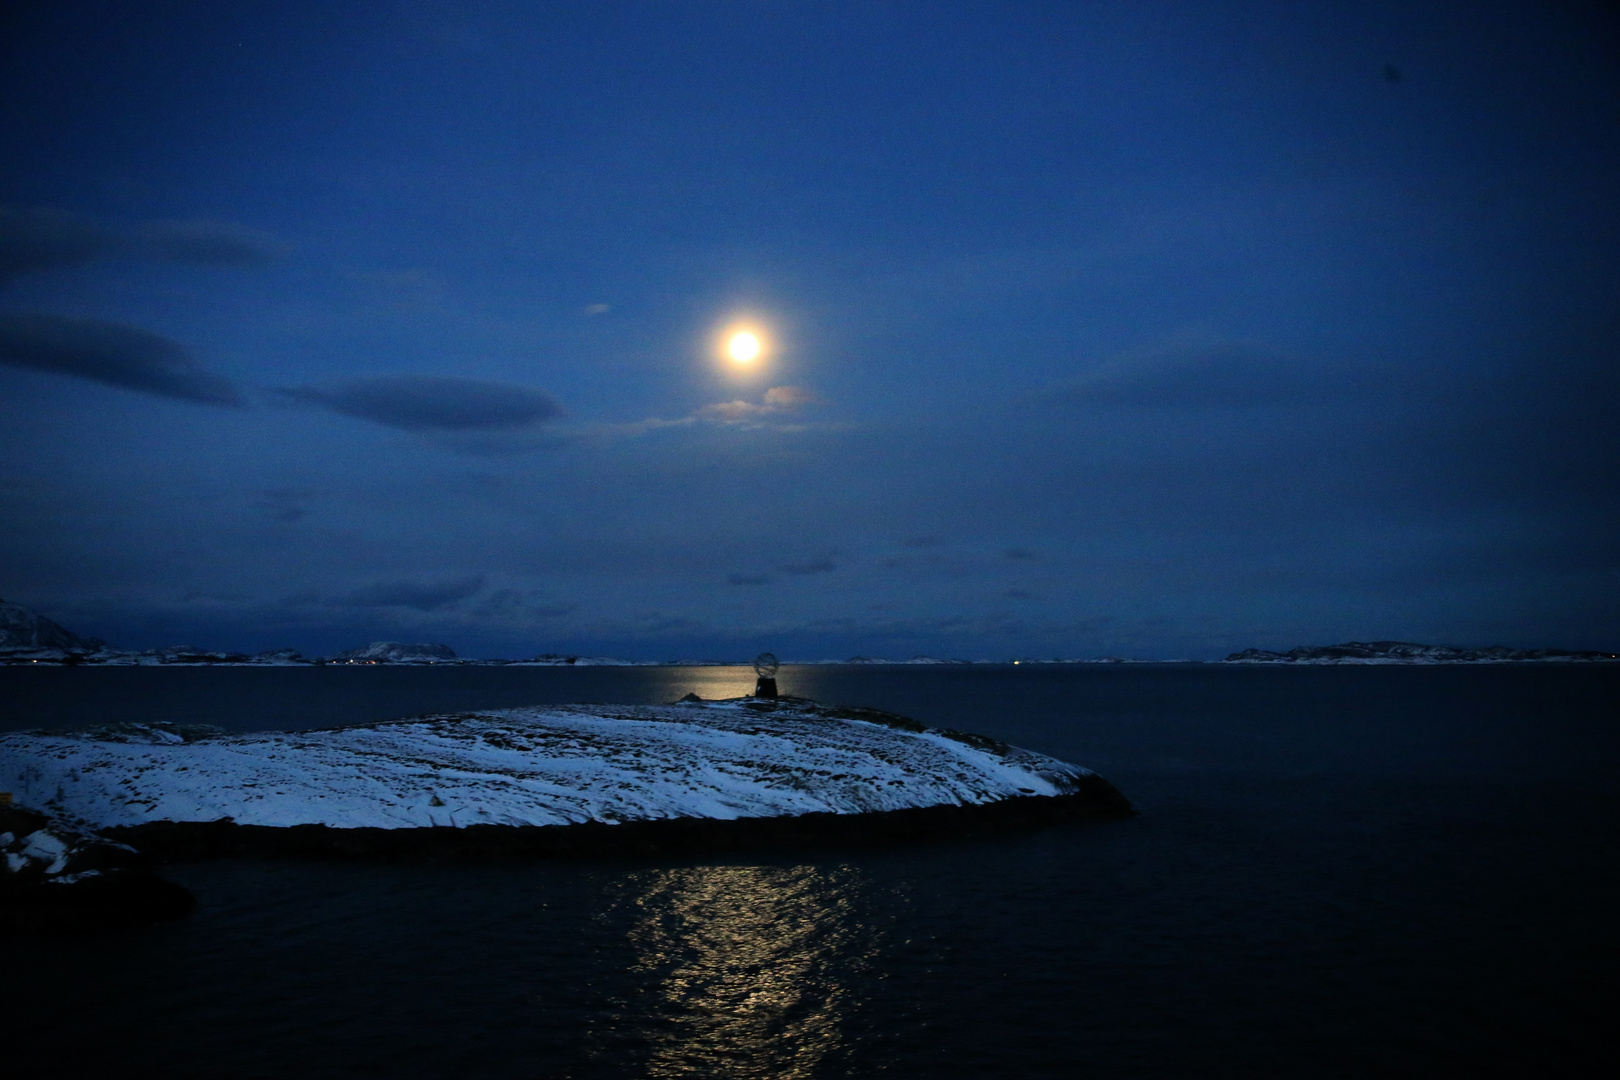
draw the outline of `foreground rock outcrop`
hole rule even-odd
[[[833,708],[798,699],[740,700],[651,707],[571,706],[434,716],[321,731],[241,735],[126,725],[85,733],[18,733],[0,736],[0,782],[67,819],[165,858],[251,852],[365,858],[626,854],[789,846],[809,843],[868,844],[1028,827],[1060,820],[1127,816],[1130,804],[1107,781],[1085,769],[980,736],[936,729],[877,710]]]
[[[196,903],[188,891],[153,874],[148,857],[129,846],[93,834],[40,813],[13,806],[0,807],[0,930],[31,929],[83,930],[125,926],[181,917],[192,911]]]

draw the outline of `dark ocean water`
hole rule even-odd
[[[783,691],[900,711],[930,723],[979,731],[1086,765],[1113,779],[1141,810],[1136,819],[971,843],[670,861],[385,866],[232,861],[169,867],[202,903],[193,919],[127,934],[6,941],[3,1066],[8,1075],[226,1077],[927,1077],[1620,1076],[1616,983],[1620,963],[1620,667],[1257,668],[1155,666],[783,669]],[[0,727],[73,726],[116,719],[176,719],[245,729],[326,725],[438,710],[584,700],[646,702],[741,693],[752,681],[743,669],[0,669]]]

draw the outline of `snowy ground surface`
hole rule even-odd
[[[479,824],[544,825],[689,817],[723,819],[823,812],[854,813],[936,805],[986,803],[1021,795],[1070,793],[1087,770],[984,738],[910,728],[899,718],[797,702],[768,703],[745,700],[654,707],[565,706],[432,716],[320,731],[232,734],[124,725],[83,733],[13,733],[0,736],[0,791],[14,792],[17,801],[97,829],[159,821],[212,821],[228,817],[244,825],[406,828]]]

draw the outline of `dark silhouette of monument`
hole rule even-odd
[[[779,666],[778,658],[770,652],[765,652],[756,657],[753,665],[758,677],[753,697],[775,699],[779,696],[775,675]]]

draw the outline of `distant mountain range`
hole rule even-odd
[[[395,642],[374,642],[366,646],[337,653],[330,658],[334,662],[358,661],[411,662],[426,662],[453,661],[457,659],[456,653],[449,646],[441,644],[410,644]]]
[[[1475,649],[1394,641],[1360,642],[1352,641],[1336,645],[1296,647],[1284,653],[1252,648],[1225,657],[1225,663],[1272,664],[1442,664],[1520,662],[1588,662],[1618,660],[1620,655],[1602,652],[1549,649],[1522,650],[1496,646]]]
[[[292,666],[330,664],[428,664],[553,666],[733,666],[747,661],[697,660],[633,661],[607,657],[548,653],[524,660],[459,658],[450,646],[436,643],[376,642],[321,658],[308,658],[289,648],[250,654],[218,651],[183,645],[140,651],[116,650],[99,639],[81,637],[28,607],[0,600],[0,664],[83,664],[117,666],[202,665]],[[1500,646],[1472,649],[1393,641],[1351,642],[1336,645],[1299,647],[1282,652],[1251,648],[1226,656],[1224,664],[1441,664],[1523,662],[1591,662],[1620,660],[1620,654],[1552,649],[1519,650]],[[1010,662],[1023,665],[1152,663],[1188,663],[1194,661],[1139,661],[1118,657],[1089,659],[1023,658],[1010,661],[943,659],[920,655],[902,660],[858,656],[809,662],[820,665],[954,665]]]
[[[21,605],[0,600],[0,651],[45,650],[90,653],[106,646],[100,640],[81,638],[49,619]]]

